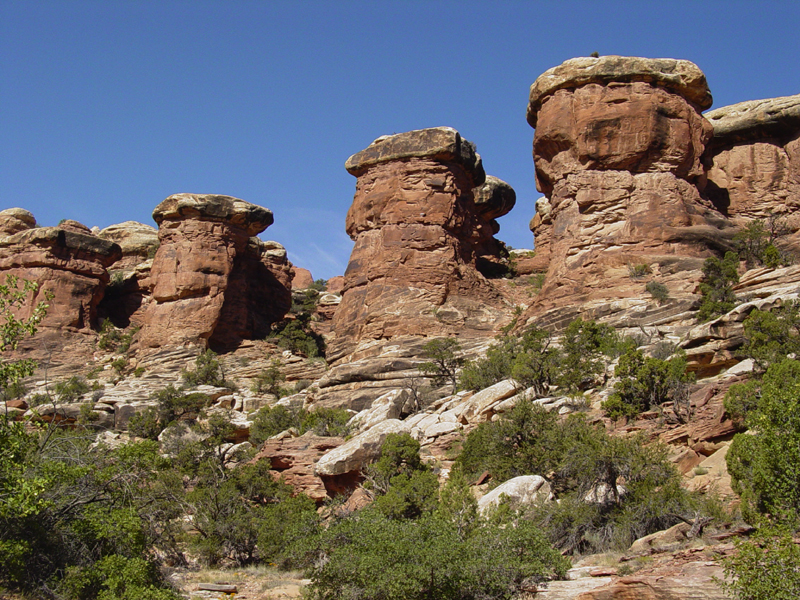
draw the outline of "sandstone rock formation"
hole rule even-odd
[[[68,328],[72,330],[84,330],[96,326],[96,310],[109,278],[107,268],[122,256],[118,244],[93,236],[86,227],[74,222],[68,222],[58,227],[35,227],[35,220],[30,213],[21,209],[12,208],[0,212],[0,274],[9,274],[38,283],[39,289],[26,306],[28,311],[51,293],[53,298],[47,301],[50,307],[42,324],[46,328]]]
[[[306,269],[295,266],[292,269],[292,289],[309,289],[314,282],[313,276],[310,271]]]
[[[768,219],[771,215],[780,216],[791,234],[789,245],[793,251],[800,250],[800,182],[800,94],[793,96],[745,102],[717,109],[704,115],[714,127],[714,136],[708,149],[706,161],[710,163],[705,193],[736,225],[744,225],[752,219]]]
[[[156,207],[152,216],[158,224],[160,245],[154,259],[151,276],[154,283],[151,303],[145,315],[140,341],[145,348],[170,344],[196,343],[218,347],[233,346],[243,339],[266,334],[271,324],[283,317],[290,307],[291,265],[287,262],[285,248],[274,242],[263,242],[254,236],[273,223],[271,211],[232,197],[215,195],[175,194]]]
[[[711,97],[702,72],[689,61],[610,56],[572,59],[544,73],[531,87],[527,121],[536,129],[533,148],[537,185],[547,198],[537,203],[538,212],[532,223],[538,255],[549,257],[546,284],[529,316],[564,303],[641,295],[641,290],[630,287],[628,264],[646,264],[662,276],[699,268],[701,259],[728,246],[727,221],[710,202],[701,197],[696,184],[705,174],[700,160],[713,129],[698,111],[711,105]],[[694,284],[682,275],[674,279],[677,293],[691,293]]]
[[[346,273],[343,298],[334,318],[335,339],[329,344],[328,359],[336,361],[353,352],[361,341],[386,339],[399,335],[439,335],[457,332],[461,335],[491,331],[498,316],[496,308],[503,304],[500,294],[479,271],[476,264],[478,254],[485,251],[496,228],[493,220],[510,209],[513,204],[506,193],[487,193],[481,204],[476,204],[473,189],[485,183],[485,175],[480,158],[473,145],[452,128],[434,128],[381,137],[364,150],[350,157],[346,164],[347,171],[358,178],[354,200],[347,216],[347,231],[355,244]]]
[[[118,243],[122,250],[122,258],[111,266],[112,279],[98,308],[99,319],[108,318],[118,327],[124,328],[131,324],[141,326],[153,286],[150,276],[152,261],[159,244],[158,231],[153,227],[133,221],[128,221],[112,225],[98,232],[96,236]]]

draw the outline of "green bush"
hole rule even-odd
[[[762,371],[772,364],[779,362],[792,354],[800,356],[800,303],[790,300],[781,307],[777,307],[770,311],[753,310],[743,323],[744,329],[745,344],[742,350],[746,356],[753,359],[757,367]]]
[[[751,221],[734,236],[733,240],[739,257],[746,262],[748,268],[761,265],[771,268],[775,268],[790,263],[789,259],[775,246],[776,240],[789,232],[780,218],[775,215],[766,220],[756,219]]]
[[[670,297],[668,288],[662,283],[655,281],[651,281],[646,284],[645,288],[648,293],[650,293],[651,297],[656,300],[661,304],[665,303]]]
[[[280,361],[274,359],[268,368],[256,376],[251,386],[251,390],[255,393],[260,394],[265,393],[274,395],[279,398],[286,395],[285,390],[279,385],[285,381],[285,376],[280,369]]]
[[[673,402],[673,411],[678,419],[685,421],[689,418],[688,386],[694,379],[693,374],[687,373],[687,365],[685,354],[680,351],[668,360],[645,356],[643,352],[637,349],[629,349],[620,359],[614,374],[621,379],[614,385],[614,391],[601,406],[612,420],[634,416],[650,408],[657,407],[666,402]]]
[[[734,540],[736,553],[722,560],[727,582],[723,582],[723,589],[738,600],[795,600],[800,597],[800,546],[793,543],[791,531],[764,528],[751,538]]]
[[[92,389],[83,377],[77,376],[73,376],[68,379],[54,384],[53,387],[54,393],[59,403],[71,403],[76,401],[83,395]]]
[[[312,330],[309,325],[311,318],[310,313],[304,312],[293,319],[285,319],[274,326],[269,338],[277,340],[278,346],[293,353],[311,358],[324,356],[325,346],[323,338]]]
[[[569,563],[549,546],[539,531],[527,521],[521,520],[514,525],[495,525],[483,522],[467,531],[460,531],[457,524],[434,513],[416,520],[390,519],[377,510],[366,509],[334,524],[311,541],[314,556],[326,558],[313,563],[306,574],[313,580],[309,590],[313,599],[344,600],[355,598],[376,598],[402,600],[476,600],[488,598],[509,599],[518,594],[524,580],[538,582],[555,577],[563,577]]]
[[[250,431],[250,442],[258,446],[271,437],[288,429],[293,428],[297,429],[300,435],[308,431],[312,431],[317,435],[329,437],[347,435],[349,431],[348,423],[351,417],[350,412],[345,409],[340,409],[320,407],[312,411],[308,411],[304,409],[293,409],[280,405],[261,408],[255,415]]]
[[[102,350],[124,353],[128,351],[132,342],[134,336],[141,327],[135,326],[125,329],[118,328],[108,319],[104,319],[101,324],[97,342],[98,348]]]
[[[527,516],[540,526],[550,541],[565,552],[576,553],[626,548],[637,538],[680,522],[679,515],[689,518],[702,508],[698,499],[681,488],[679,475],[670,462],[666,450],[658,445],[646,445],[643,437],[622,438],[609,436],[604,429],[593,426],[578,414],[563,420],[533,403],[523,402],[498,421],[482,424],[470,433],[455,464],[470,480],[487,471],[495,485],[516,476],[537,474],[547,478],[559,501],[535,505]],[[586,497],[597,496],[597,502],[587,502]],[[620,484],[625,491],[616,492]]]
[[[453,394],[456,390],[458,382],[458,370],[464,363],[464,359],[457,355],[462,351],[459,341],[453,338],[442,338],[428,341],[423,345],[423,356],[429,360],[419,365],[420,371],[432,375],[434,384],[439,386],[447,384],[452,386]]]
[[[761,382],[753,382],[731,389],[726,397],[726,410],[743,418],[749,433],[736,435],[726,458],[734,489],[741,497],[743,516],[751,522],[756,522],[760,515],[770,515],[773,519],[795,525],[800,524],[800,363],[791,358],[769,367]]]
[[[195,369],[191,371],[185,370],[182,371],[182,378],[185,386],[194,387],[201,385],[207,385],[219,387],[227,387],[233,390],[236,387],[230,382],[225,379],[224,372],[215,352],[211,350],[206,350],[197,357],[195,363]]]
[[[722,260],[712,257],[705,260],[703,268],[703,279],[700,285],[701,303],[697,316],[699,322],[705,322],[728,312],[735,307],[737,300],[732,288],[739,280],[738,271],[739,259],[738,254],[728,251]]]
[[[579,318],[570,323],[564,332],[562,340],[562,355],[559,372],[556,378],[556,382],[558,386],[573,394],[589,387],[594,387],[597,376],[605,372],[607,364],[606,358],[617,354],[620,342],[619,337],[613,327],[595,322],[594,320],[584,321]]]
[[[629,264],[628,269],[630,278],[635,280],[640,279],[652,273],[650,265],[646,263],[638,263],[636,264]]]

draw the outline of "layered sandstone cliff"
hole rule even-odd
[[[733,230],[723,214],[699,193],[698,184],[703,182],[704,170],[701,159],[713,129],[699,112],[712,103],[704,75],[693,63],[679,60],[608,56],[572,59],[542,74],[531,87],[527,120],[535,130],[533,149],[537,186],[547,197],[537,203],[537,213],[531,224],[535,236],[537,256],[547,259],[548,269],[544,288],[529,312],[528,317],[568,304],[605,301],[642,295],[643,289],[631,285],[630,267],[642,264],[677,296],[692,294],[703,258],[728,248]]]

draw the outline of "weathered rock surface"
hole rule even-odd
[[[345,440],[335,437],[322,437],[315,435],[310,431],[302,436],[279,439],[272,439],[264,442],[254,460],[270,460],[271,470],[276,479],[281,479],[300,493],[304,493],[320,504],[329,496],[321,479],[314,472],[314,465],[320,457],[341,445]]]
[[[316,464],[314,471],[318,476],[327,477],[359,472],[367,465],[379,457],[381,445],[389,433],[407,433],[407,425],[396,419],[389,419],[382,422],[368,430],[363,432],[322,456]]]
[[[714,127],[714,135],[707,153],[707,160],[710,164],[705,194],[738,225],[744,225],[752,219],[768,219],[771,215],[778,216],[791,235],[784,243],[795,252],[800,250],[800,183],[800,94],[793,96],[744,102],[710,111],[704,115]]]
[[[30,213],[21,209],[7,209],[0,214],[0,222],[7,232],[16,232],[0,237],[0,273],[5,273],[38,283],[38,292],[30,297],[21,316],[26,317],[37,303],[52,293],[52,299],[47,301],[50,307],[41,326],[45,328],[80,330],[85,330],[96,326],[96,310],[109,278],[107,268],[121,257],[120,247],[115,243],[99,238],[68,222],[66,227],[34,227],[35,221]]]
[[[266,334],[271,324],[283,317],[290,307],[291,265],[287,262],[285,248],[274,242],[264,242],[254,237],[273,222],[272,212],[230,196],[183,194],[175,194],[156,207],[152,216],[158,224],[160,245],[154,259],[151,274],[153,282],[152,302],[145,313],[140,339],[142,346],[150,348],[168,344],[195,343],[225,348],[253,336]]]
[[[347,232],[355,243],[346,274],[342,300],[334,319],[335,338],[329,344],[328,359],[338,361],[354,352],[359,343],[402,335],[440,335],[450,333],[486,335],[492,331],[503,303],[500,293],[476,268],[476,242],[491,236],[491,221],[509,207],[509,202],[490,195],[480,210],[476,205],[473,189],[485,182],[485,173],[473,145],[451,128],[433,128],[383,137],[347,160],[346,169],[358,178],[354,200],[347,217]]]
[[[538,475],[527,475],[513,478],[505,482],[482,497],[478,502],[479,511],[485,512],[491,508],[498,506],[503,498],[514,508],[522,508],[535,502],[547,500],[551,495],[551,488],[548,482],[542,477]]]
[[[116,243],[120,246],[123,258],[114,265],[114,269],[130,269],[152,257],[159,244],[158,230],[151,226],[134,221],[126,221],[122,223],[111,225],[99,231],[97,236]]]
[[[547,199],[536,203],[539,211],[533,221],[537,255],[546,256],[549,263],[546,282],[527,318],[566,303],[638,296],[642,293],[631,281],[628,265],[647,264],[659,276],[677,275],[680,294],[690,294],[700,274],[701,259],[730,246],[727,220],[709,201],[702,198],[696,185],[704,173],[701,157],[713,130],[698,110],[710,106],[711,97],[701,71],[689,61],[616,57],[574,59],[545,73],[532,85],[528,116],[535,129],[534,146],[537,186]]]
[[[313,276],[309,270],[295,266],[291,269],[292,275],[292,289],[308,289],[314,282]]]

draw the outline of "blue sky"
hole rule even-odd
[[[181,192],[229,194],[272,209],[276,223],[261,236],[285,244],[291,261],[324,279],[344,272],[352,245],[343,228],[356,180],[344,170],[344,161],[380,135],[442,125],[452,126],[476,144],[487,172],[507,181],[517,190],[517,207],[501,220],[499,238],[518,248],[533,247],[528,225],[537,198],[531,154],[532,130],[524,120],[528,89],[539,74],[569,58],[598,53],[691,59],[708,77],[715,108],[740,101],[800,93],[800,2],[629,2],[413,1],[386,2],[101,0],[93,1],[0,0],[0,208],[19,206],[32,211],[41,225],[54,225],[62,218],[76,219],[91,227],[133,220],[153,225],[151,210],[169,194]]]

